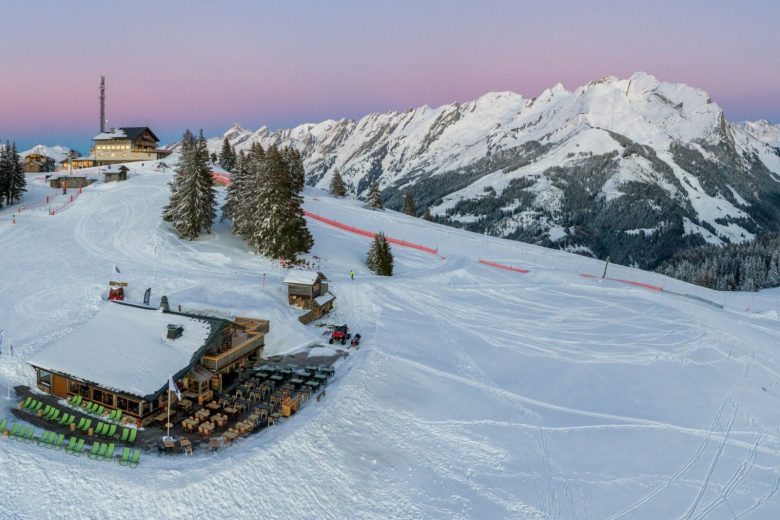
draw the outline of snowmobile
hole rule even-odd
[[[109,287],[108,300],[123,301],[125,297],[124,288],[128,286],[127,282],[123,282],[109,281]]]
[[[329,343],[332,344],[335,342],[339,342],[343,345],[345,345],[347,340],[349,340],[352,336],[348,331],[348,327],[346,324],[344,325],[334,327],[333,331],[329,340]]]

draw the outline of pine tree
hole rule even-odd
[[[416,216],[417,212],[415,204],[410,192],[404,192],[404,199],[403,212],[408,215],[412,216]]]
[[[433,216],[430,211],[430,208],[426,208],[426,209],[423,215],[423,219],[427,221],[433,221]]]
[[[174,179],[171,183],[171,196],[168,204],[163,210],[163,220],[170,222],[183,239],[192,240],[198,236],[203,229],[210,233],[216,214],[216,192],[213,187],[213,181],[205,138],[202,131],[197,141],[188,129],[182,138],[181,156]]]
[[[343,197],[347,195],[347,189],[342,177],[338,168],[336,168],[333,175],[330,183],[329,190],[332,195],[336,197]]]
[[[0,144],[0,208],[2,208],[5,200],[7,199],[10,188],[12,176],[13,168],[10,155],[10,145],[7,141],[5,145]]]
[[[370,185],[368,194],[366,200],[366,207],[373,209],[378,209],[382,211],[383,207],[381,195],[377,181],[372,181]]]
[[[19,201],[26,190],[26,179],[22,162],[17,150],[16,144],[12,143],[9,155],[10,167],[9,165],[10,179],[8,191],[8,203],[9,205]]]
[[[367,265],[371,271],[380,276],[392,276],[393,272],[393,254],[384,234],[380,232],[376,234],[373,240],[367,256]]]
[[[236,165],[236,157],[234,148],[231,146],[229,141],[227,137],[225,137],[222,144],[222,148],[219,155],[218,161],[220,166],[224,169],[232,173]]]
[[[240,216],[239,230],[251,246],[268,257],[295,260],[298,254],[310,251],[314,240],[308,230],[301,205],[303,201],[301,194],[304,184],[304,178],[302,162],[297,150],[285,149],[280,152],[276,147],[271,147],[266,153],[264,159],[256,162],[254,176],[249,184],[244,207],[239,210]]]

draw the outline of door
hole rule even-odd
[[[67,397],[68,389],[68,380],[61,376],[54,374],[52,376],[52,393],[57,396],[62,397]]]

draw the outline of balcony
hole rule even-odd
[[[246,356],[256,349],[264,344],[264,335],[252,332],[242,333],[233,336],[232,346],[226,350],[213,354],[206,354],[201,359],[201,365],[212,370],[219,371],[238,360]]]

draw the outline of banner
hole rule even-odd
[[[143,304],[148,306],[150,301],[151,289],[152,288],[147,288],[144,294],[143,303]]]

